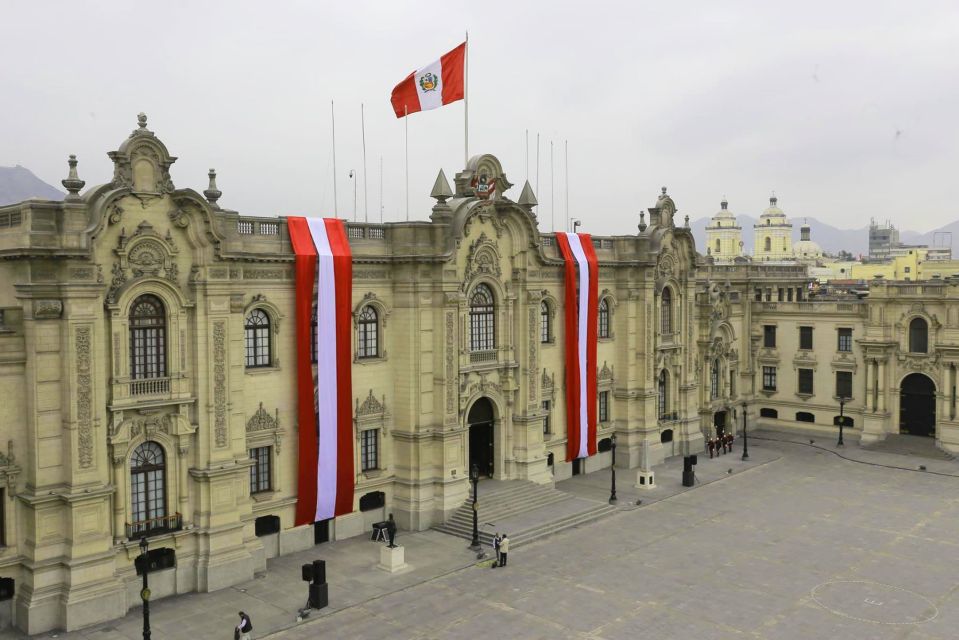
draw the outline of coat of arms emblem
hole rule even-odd
[[[439,84],[439,78],[431,72],[428,72],[419,77],[419,84],[423,92],[435,91]]]
[[[477,197],[481,199],[489,199],[492,194],[494,193],[496,180],[495,178],[491,178],[485,173],[473,178],[471,184]]]

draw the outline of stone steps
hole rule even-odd
[[[507,487],[500,487],[484,496],[483,485],[480,485],[478,517],[480,542],[487,547],[491,545],[494,532],[485,523],[493,523],[496,528],[509,534],[512,547],[525,544],[550,534],[598,519],[616,511],[615,507],[578,498],[557,490],[549,485],[540,485],[525,481],[514,481]],[[468,540],[472,540],[472,498],[456,510],[446,523],[436,526],[436,530]],[[510,518],[514,519],[515,526],[510,525]]]

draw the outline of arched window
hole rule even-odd
[[[610,312],[608,298],[604,298],[599,302],[598,315],[598,338],[610,338]]]
[[[269,316],[261,309],[253,309],[246,317],[245,326],[246,368],[266,367],[270,365],[271,344],[270,321]]]
[[[491,291],[487,285],[479,284],[475,288],[470,299],[470,351],[489,351],[495,349],[495,316],[494,299]]]
[[[715,242],[715,251],[718,255],[721,251],[721,242],[719,238],[717,238]]]
[[[672,333],[672,310],[671,289],[668,287],[664,287],[661,297],[661,334],[667,335]]]
[[[771,238],[767,236],[765,239],[764,244],[764,250],[767,252],[771,251]]]
[[[166,514],[165,489],[165,456],[162,448],[157,442],[147,441],[137,447],[131,457],[131,487],[132,529],[133,533],[145,533],[151,530],[163,527]]]
[[[163,302],[155,296],[147,294],[137,298],[132,305],[129,321],[130,327],[130,374],[133,379],[161,378],[167,376],[166,361],[166,317]]]
[[[720,373],[719,360],[714,358],[711,365],[710,376],[710,399],[715,399],[719,397],[720,393]]]
[[[366,305],[362,309],[359,315],[358,322],[358,358],[373,358],[379,356],[378,323],[378,315],[375,309],[372,305]]]
[[[928,350],[928,325],[925,319],[916,317],[909,323],[909,351],[915,353],[926,353]]]
[[[658,406],[660,419],[667,418],[668,408],[668,373],[664,368],[659,375],[658,386]]]
[[[542,300],[540,308],[541,334],[541,343],[550,343],[552,336],[552,330],[550,318],[550,307],[548,302]]]

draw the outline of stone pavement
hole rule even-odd
[[[769,432],[750,437],[750,463],[742,464],[739,440],[735,452],[712,460],[699,456],[697,487],[681,487],[681,458],[656,468],[657,490],[634,490],[635,471],[617,472],[619,511],[601,520],[570,529],[512,551],[508,568],[481,568],[460,539],[430,531],[401,536],[412,570],[392,576],[376,569],[378,545],[362,538],[333,543],[271,561],[268,574],[228,590],[160,600],[151,606],[154,639],[227,636],[240,608],[252,614],[258,638],[276,630],[275,640],[306,638],[582,638],[610,640],[621,638],[953,638],[959,619],[959,578],[953,568],[959,549],[959,463],[862,450],[851,440],[837,452],[834,440]],[[299,564],[317,557],[327,559],[331,606],[298,624],[293,619],[307,592],[299,577]],[[122,620],[58,637],[113,640],[140,637],[140,612],[137,608]],[[586,501],[608,499],[609,469],[561,482],[556,486]]]

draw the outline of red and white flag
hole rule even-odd
[[[298,493],[295,525],[307,524],[352,512],[354,484],[352,417],[351,353],[352,258],[343,220],[288,217],[288,227],[295,255],[295,299],[299,444]],[[311,351],[312,311],[316,306],[316,381],[313,376]]]
[[[434,109],[464,98],[466,41],[437,60],[413,72],[394,88],[391,95],[391,102],[397,118],[420,111]]]
[[[590,235],[558,232],[556,236],[565,265],[565,342],[567,441],[567,461],[596,454],[597,394],[598,263]]]

